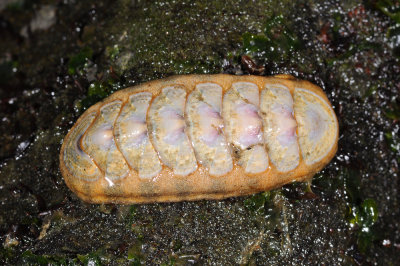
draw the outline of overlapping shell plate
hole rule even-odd
[[[247,194],[270,189],[297,180],[306,180],[323,167],[333,157],[337,147],[338,131],[337,119],[326,96],[320,88],[308,82],[295,80],[288,76],[267,77],[218,75],[187,75],[154,81],[120,91],[90,108],[82,115],[64,140],[60,156],[60,166],[67,185],[83,199],[90,202],[132,203],[205,199],[214,199]]]

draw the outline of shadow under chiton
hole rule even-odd
[[[248,76],[219,75],[183,75],[149,82],[119,91],[89,108],[78,120],[64,139],[60,155],[60,169],[67,185],[83,200],[94,203],[137,203],[160,202],[206,199],[219,199],[269,190],[291,182],[308,180],[332,159],[337,149],[338,135],[338,123],[334,112],[323,90],[307,81],[297,80],[287,75],[279,75],[272,77]]]

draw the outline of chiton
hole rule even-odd
[[[218,75],[182,75],[149,82],[119,91],[86,110],[65,137],[60,154],[60,169],[68,187],[84,200],[93,203],[122,203],[126,204],[224,198],[250,194],[275,188],[291,182],[309,180],[331,160],[336,153],[338,138],[338,122],[329,100],[321,88],[307,81],[297,80],[287,74],[270,77],[250,76]]]

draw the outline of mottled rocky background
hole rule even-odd
[[[340,1],[216,1],[181,1],[107,0],[91,1],[69,0],[0,0],[0,264],[16,265],[25,264],[61,265],[70,264],[98,265],[103,264],[222,265],[299,265],[314,264],[337,265],[398,265],[400,250],[400,198],[399,194],[400,132],[400,4],[398,0]],[[59,170],[58,155],[62,139],[82,112],[95,102],[122,88],[171,75],[190,73],[227,73],[239,75],[253,74],[266,75],[285,73],[314,82],[323,88],[334,105],[340,124],[339,152],[327,168],[314,178],[310,190],[306,184],[292,184],[271,192],[219,201],[206,201],[129,206],[109,205],[90,205],[81,201],[66,187]]]

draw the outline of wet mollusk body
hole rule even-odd
[[[119,91],[91,107],[81,116],[65,138],[60,155],[60,167],[67,185],[85,201],[99,203],[137,203],[208,199],[218,199],[264,191],[295,181],[301,181],[309,179],[332,159],[337,149],[338,125],[334,112],[324,92],[318,87],[306,81],[301,81],[285,75],[270,77],[248,76],[219,75],[195,75],[177,76],[149,82]]]

